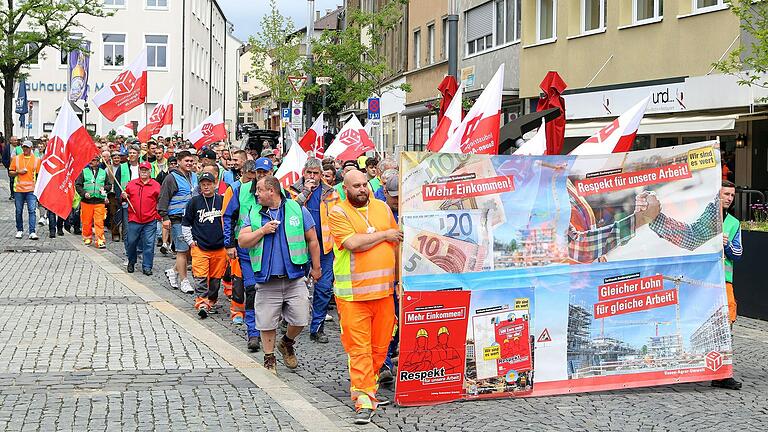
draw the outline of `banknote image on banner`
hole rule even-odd
[[[407,292],[403,296],[401,339],[406,343],[401,344],[396,386],[398,390],[397,403],[403,405],[419,405],[425,403],[437,403],[460,399],[463,394],[465,365],[465,350],[471,291],[447,290],[443,291]]]
[[[725,290],[721,211],[719,197],[721,180],[719,142],[709,141],[674,147],[618,154],[569,156],[516,156],[402,153],[400,219],[404,233],[401,280],[404,292],[456,289],[471,292],[465,351],[466,360],[463,399],[514,396],[540,396],[722,379],[732,376],[731,338]],[[435,403],[439,399],[421,394],[413,404]],[[401,338],[403,350],[415,343]]]

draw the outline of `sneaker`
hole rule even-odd
[[[281,353],[286,366],[290,369],[296,369],[298,366],[298,361],[294,349],[295,341],[287,341],[283,338],[281,338],[276,345],[277,350]]]
[[[97,241],[97,247],[100,249],[105,249],[106,247],[106,245],[104,241]]]
[[[127,267],[127,272],[130,273],[134,273],[135,269],[135,264],[129,263],[128,263],[126,267]]]
[[[265,354],[264,357],[264,362],[263,364],[264,368],[275,375],[277,375],[275,353],[270,353],[272,354]]]
[[[742,387],[742,383],[738,381],[733,378],[728,378],[720,380],[714,380],[711,382],[711,386],[714,387],[729,389],[734,390],[740,390]]]
[[[251,352],[258,352],[260,349],[260,338],[257,336],[252,336],[248,338],[247,347]]]
[[[188,279],[184,279],[181,283],[179,288],[183,293],[188,294],[194,293],[194,289],[191,285],[190,281]]]
[[[48,223],[48,222],[47,218],[43,217],[41,217],[38,221],[38,225],[43,226],[47,225]]]
[[[310,340],[317,343],[323,343],[321,344],[329,343],[329,340],[327,336],[321,331],[320,331],[316,333],[310,333]]]
[[[152,273],[152,269],[146,268],[142,268],[142,273],[147,276],[152,276],[153,272]]]
[[[368,424],[370,423],[374,413],[374,410],[366,408],[358,408],[354,417],[354,423],[359,425]]]
[[[54,239],[52,238],[56,238],[56,231],[50,231],[49,234],[49,238]]]
[[[160,251],[163,255],[167,255],[168,253],[168,245],[164,243],[162,243],[159,249]]]
[[[198,314],[201,319],[204,319],[208,317],[209,309],[209,307],[205,304],[201,304],[198,308]]]
[[[28,240],[37,240],[39,239],[38,235],[34,232],[32,233],[30,233],[28,238],[30,239]]]
[[[90,239],[85,239],[83,240],[83,244],[86,246],[90,246],[92,244],[92,240],[89,238]],[[124,264],[127,265],[127,261],[125,261]]]
[[[383,395],[378,395],[376,396],[377,402],[377,407],[383,406],[387,406],[391,404],[391,402],[389,398]]]
[[[178,289],[179,287],[177,276],[177,272],[173,269],[169,269],[165,271],[165,273],[168,278],[170,286],[174,289]]]
[[[327,314],[324,320],[326,322],[328,322],[333,321],[333,317],[331,315]]]
[[[23,231],[17,231],[15,235],[16,240],[17,239],[21,239],[23,236]]]
[[[238,326],[242,326],[244,323],[243,317],[239,316],[236,317],[232,319],[233,324]]]
[[[390,368],[385,365],[383,365],[380,370],[379,373],[378,382],[383,384],[388,383],[394,382],[394,378]]]

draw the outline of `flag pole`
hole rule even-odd
[[[100,160],[104,163],[106,167],[106,171],[114,185],[116,185],[121,191],[120,195],[121,197],[124,192],[124,190],[114,175],[114,174],[110,168],[109,164],[104,160],[103,156],[100,156]],[[137,213],[135,208],[132,204],[129,199],[126,198],[126,201],[131,208],[135,213]]]

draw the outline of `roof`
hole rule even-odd
[[[344,6],[337,6],[336,10],[330,10],[326,15],[315,21],[314,26],[314,31],[329,30],[338,30],[338,17],[340,13],[344,10]],[[293,33],[294,35],[302,33],[306,34],[306,26],[299,29]]]

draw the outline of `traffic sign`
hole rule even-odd
[[[288,78],[289,82],[297,95],[298,95],[305,84],[307,80],[307,76],[288,76]]]
[[[545,328],[537,340],[538,343],[550,342],[553,340],[552,339],[549,332],[547,328]]]
[[[290,119],[291,115],[291,108],[282,108],[281,111],[281,118],[287,121]]]
[[[316,83],[319,85],[330,85],[332,82],[332,78],[330,77],[317,77],[316,79]]]
[[[296,129],[300,129],[303,124],[303,103],[298,100],[293,100],[291,107],[291,123],[292,127]]]
[[[368,98],[368,119],[380,119],[380,98]]]

